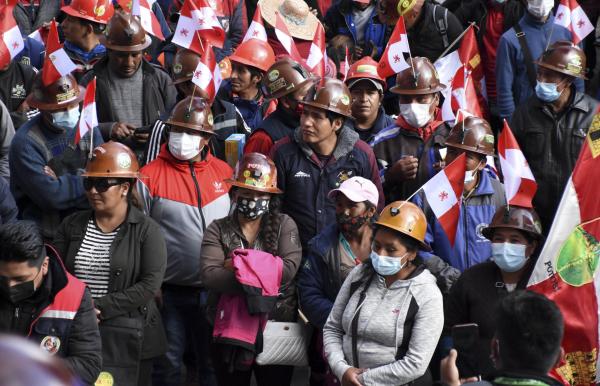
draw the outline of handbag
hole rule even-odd
[[[311,328],[309,324],[304,322],[285,322],[267,321],[263,334],[263,350],[256,358],[257,365],[276,365],[299,366],[308,366],[308,346],[311,334]]]

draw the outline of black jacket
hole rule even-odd
[[[141,64],[141,69],[143,73],[143,126],[147,126],[152,124],[164,113],[170,112],[176,101],[176,91],[168,75],[158,68],[149,63],[144,59]],[[96,63],[93,68],[82,77],[80,84],[85,87],[95,76],[97,80],[96,89],[96,103],[99,126],[105,141],[109,140],[113,124],[117,122],[117,118],[114,112],[110,98],[108,78],[108,55]],[[140,147],[133,144],[125,143],[133,148]]]
[[[137,362],[141,359],[153,358],[164,353],[166,349],[166,339],[160,315],[154,297],[160,288],[166,266],[166,246],[159,226],[135,207],[130,206],[127,218],[118,231],[110,250],[110,278],[108,295],[95,299],[95,305],[101,312],[101,321],[100,326],[103,343],[103,355],[106,363],[108,353],[118,352],[121,360]],[[85,234],[88,222],[93,214],[91,210],[78,212],[66,218],[60,226],[55,239],[55,245],[64,258],[67,270],[74,272],[75,257],[78,252]],[[141,352],[131,352],[131,346],[125,342],[116,340],[117,334],[107,337],[108,325],[126,327],[134,326],[136,322],[143,330],[141,348]]]
[[[32,297],[15,305],[0,296],[0,333],[9,333],[26,336],[40,344],[48,336],[58,338],[59,343],[57,354],[64,358],[71,369],[87,385],[92,385],[96,380],[101,369],[102,359],[101,354],[101,341],[91,296],[89,290],[85,289],[79,308],[73,320],[67,323],[68,327],[65,331],[60,327],[65,326],[65,321],[58,318],[53,318],[53,323],[36,323],[31,332],[32,321],[35,321],[43,310],[52,303],[56,295],[67,286],[68,282],[67,274],[58,257],[52,254],[52,250],[48,248],[49,258],[49,264],[48,271],[41,286]]]
[[[565,110],[557,115],[548,105],[543,103],[535,96],[531,97],[526,103],[518,107],[512,117],[510,126],[529,164],[538,185],[538,189],[533,202],[542,222],[542,229],[547,234],[567,182],[572,172],[598,105],[598,101],[582,93],[575,92],[575,88],[571,85],[572,98]]]
[[[462,0],[460,6],[453,12],[458,19],[463,25],[465,29],[471,22],[475,22],[479,28],[476,30],[479,43],[481,47],[483,37],[486,34],[487,24],[488,7],[487,0]],[[504,16],[503,25],[503,31],[505,32],[514,26],[521,18],[525,11],[525,6],[521,0],[507,0],[503,5],[502,12]]]
[[[407,33],[412,56],[426,57],[433,63],[443,52],[449,44],[453,42],[462,32],[463,28],[460,22],[452,12],[448,11],[446,18],[447,31],[446,32],[448,44],[444,44],[443,35],[437,24],[443,17],[445,10],[444,6],[434,5],[428,0],[424,4],[418,19],[415,24]],[[434,7],[436,7],[435,12],[434,18]]]
[[[32,89],[35,72],[33,67],[12,60],[9,66],[5,71],[0,71],[0,84],[3,84],[0,88],[0,98],[7,108],[10,113],[15,129],[19,128],[21,125],[27,121],[27,116],[25,113],[16,111],[23,102]]]

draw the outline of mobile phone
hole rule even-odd
[[[152,129],[152,127],[150,126],[146,126],[142,127],[139,127],[135,129],[134,133],[137,134],[147,134],[151,133]]]
[[[478,325],[474,323],[467,324],[463,324],[452,326],[452,335],[454,347],[458,353],[456,364],[459,371],[460,378],[465,378],[476,377],[481,374],[478,357],[479,349],[479,336]]]

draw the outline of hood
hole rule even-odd
[[[335,161],[349,154],[353,149],[356,143],[359,139],[359,136],[349,124],[345,122],[338,134],[336,146],[332,154]],[[293,139],[299,146],[307,157],[312,158],[316,156],[311,147],[302,140],[301,128],[299,125],[294,132]]]

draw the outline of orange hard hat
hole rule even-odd
[[[432,251],[425,241],[425,237],[427,226],[427,220],[422,210],[416,205],[408,201],[396,201],[391,203],[384,208],[375,224],[397,231],[419,242],[421,250]]]
[[[71,16],[102,24],[107,24],[108,20],[114,15],[114,8],[111,0],[73,0],[70,4],[61,8],[61,11]]]
[[[275,61],[275,55],[273,50],[268,43],[257,39],[250,39],[240,44],[235,51],[229,58],[230,61],[239,63],[257,68],[265,73]]]
[[[135,153],[127,146],[118,142],[110,141],[95,148],[91,160],[87,163],[85,172],[81,175],[84,177],[99,177],[122,178],[137,178],[140,176],[139,171],[139,165]]]
[[[377,69],[378,63],[371,58],[370,56],[366,56],[357,61],[353,63],[349,69],[345,82],[348,86],[350,88],[358,82],[365,79],[370,79],[380,83],[384,89],[386,85],[385,79],[379,76]]]

